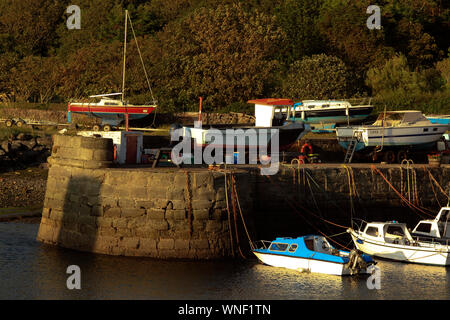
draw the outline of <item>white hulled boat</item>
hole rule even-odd
[[[407,229],[406,224],[393,221],[389,222],[376,222],[368,223],[361,220],[357,230],[351,228],[347,230],[350,234],[356,247],[363,252],[374,256],[404,262],[445,266],[450,265],[450,240],[443,241],[439,239],[431,238],[414,238]]]
[[[390,111],[381,113],[375,123],[371,125],[339,127],[336,128],[336,134],[339,144],[345,148],[356,138],[357,142],[355,151],[358,151],[368,147],[375,147],[379,146],[390,147],[400,147],[423,148],[430,147],[439,140],[449,127],[447,125],[431,123],[420,111]]]

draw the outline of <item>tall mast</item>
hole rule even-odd
[[[128,10],[125,10],[125,26],[124,45],[123,64],[123,70],[122,89],[122,102],[126,101],[125,100],[124,98],[125,94],[125,81],[126,63],[126,56],[127,38],[127,26]]]

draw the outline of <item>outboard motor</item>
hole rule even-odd
[[[360,273],[362,270],[366,270],[369,265],[364,259],[362,256],[362,252],[356,249],[353,249],[349,254],[349,261],[347,265],[350,271],[351,275]]]

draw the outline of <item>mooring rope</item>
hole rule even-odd
[[[415,205],[409,201],[399,193],[397,189],[390,183],[380,170],[373,165],[371,165],[371,169],[380,175],[383,179],[389,186],[400,198],[402,200],[412,209],[414,209],[426,215],[431,216],[433,216],[424,211],[420,208]],[[420,215],[419,213],[416,214]]]
[[[233,257],[234,257],[234,248],[232,231],[231,222],[231,215],[229,207],[228,190],[227,176],[227,172],[225,171],[224,170],[225,182],[225,194],[227,210],[228,218],[229,233],[230,237],[230,241],[231,249]]]
[[[190,181],[189,172],[187,171],[185,171],[186,177],[186,196],[188,212],[188,216],[189,232],[190,237],[192,234],[192,217],[191,200],[190,185]]]
[[[236,183],[234,183],[234,185],[233,187],[237,203],[241,218],[244,228],[245,231],[249,241],[251,248],[254,249],[253,242],[248,231],[245,221],[240,204],[239,197],[237,192]],[[234,174],[233,177],[234,181],[235,181]]]
[[[316,227],[312,224],[299,212],[294,204],[292,204],[286,197],[284,198],[286,202],[295,212],[301,216],[304,221],[312,227],[318,232],[326,238],[344,248],[348,250],[352,250],[347,247],[336,241],[330,238]],[[316,215],[312,214],[312,212],[307,212],[310,211],[302,207],[302,209],[306,212],[311,214],[327,222],[340,227],[343,228],[348,229],[348,227],[338,225],[338,224],[333,223],[321,218]],[[270,176],[265,176],[271,183],[275,185],[273,181],[271,180]]]
[[[238,250],[240,254],[243,259],[246,259],[246,257],[243,253],[241,249],[239,238],[239,234],[237,224],[237,216],[236,203],[237,205],[236,197],[235,193],[233,191],[235,188],[235,184],[236,184],[234,175],[231,172],[231,186],[230,184],[232,197],[233,211],[234,223],[236,239]]]

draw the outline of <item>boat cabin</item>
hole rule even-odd
[[[373,126],[388,127],[408,126],[419,125],[431,125],[430,121],[423,115],[421,111],[416,111],[394,111],[384,112],[380,113],[377,119],[373,124]]]
[[[265,99],[249,100],[248,103],[255,103],[255,127],[269,127],[280,126],[284,125],[286,121],[290,118],[293,108],[294,101],[288,99]]]
[[[443,207],[438,214],[434,220],[423,220],[418,223],[412,232],[413,236],[423,236],[433,238],[450,239],[450,207]]]
[[[305,248],[309,251],[322,253],[327,254],[334,254],[339,255],[339,250],[337,250],[329,243],[325,237],[321,236],[313,235],[301,237],[295,238],[277,238],[271,242],[267,249],[268,253],[282,253],[291,255],[295,255],[298,249],[301,251],[305,252]]]
[[[406,224],[402,223],[399,223],[395,221],[389,222],[378,222],[368,223],[364,222],[360,229],[360,232],[364,233],[367,238],[372,239],[376,241],[382,241],[387,243],[402,244],[406,244],[413,241],[412,237],[407,228]]]

